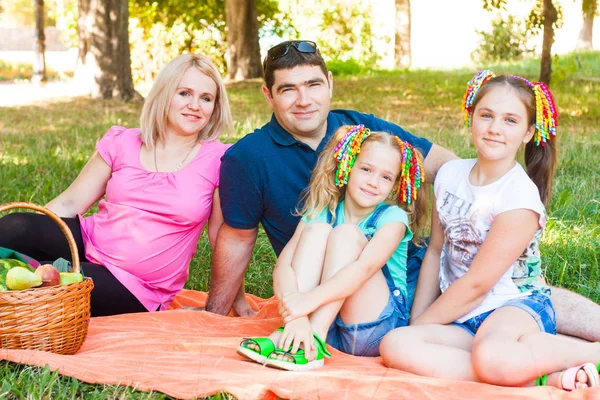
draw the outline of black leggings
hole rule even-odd
[[[59,226],[46,215],[34,213],[13,213],[0,218],[0,246],[20,252],[42,262],[52,262],[60,257],[73,261],[68,243]],[[85,276],[91,278],[94,283],[94,288],[91,293],[91,316],[103,316],[147,311],[135,296],[127,289],[103,266],[89,262],[85,256],[79,218],[62,218],[73,234],[78,249],[81,266]]]

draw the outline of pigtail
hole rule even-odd
[[[410,203],[402,203],[399,198],[397,198],[395,204],[402,208],[409,216],[409,225],[413,234],[412,242],[416,245],[420,247],[426,244],[424,239],[427,235],[427,230],[429,226],[430,218],[430,201],[429,188],[422,184],[423,180],[419,186],[415,185],[414,194],[414,200]],[[423,157],[421,153],[415,150],[415,156],[418,160],[421,166],[423,162]],[[425,172],[422,168],[421,173],[425,176]]]
[[[542,146],[536,144],[533,139],[526,144],[525,149],[524,161],[527,169],[527,173],[538,188],[541,200],[547,208],[550,203],[553,179],[557,163],[557,148],[556,140],[548,141]]]

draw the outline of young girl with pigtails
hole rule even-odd
[[[414,234],[410,230],[412,216],[423,216],[421,185],[425,177],[419,153],[409,144],[386,132],[373,132],[361,125],[341,127],[320,155],[300,211],[303,217],[292,238],[281,253],[273,272],[274,290],[285,325],[266,338],[245,339],[240,346],[237,353],[254,361],[276,368],[299,371],[315,369],[324,365],[324,357],[330,357],[326,343],[343,352],[363,356],[379,356],[379,342],[387,332],[408,323],[406,280],[407,247]]]
[[[430,377],[475,381],[507,386],[547,385],[569,390],[600,385],[597,363],[600,359],[600,344],[583,342],[556,336],[555,314],[549,295],[550,291],[542,277],[539,240],[546,221],[545,207],[549,202],[556,159],[555,137],[558,120],[554,101],[547,85],[515,76],[495,76],[492,71],[480,71],[469,83],[462,108],[477,152],[477,159],[449,161],[439,170],[434,183],[435,197],[430,240],[419,278],[409,326],[392,331],[381,341],[380,352],[387,366]],[[515,160],[521,144],[525,144],[524,160],[527,172]]]

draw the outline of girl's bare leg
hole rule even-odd
[[[553,386],[560,387],[558,380],[562,370],[588,362],[598,363],[600,359],[600,344],[584,342],[541,332],[535,320],[525,311],[517,307],[504,307],[497,310],[488,317],[478,331],[473,344],[473,363],[476,374],[483,382],[506,386],[526,386],[535,385],[535,379],[549,373],[547,384]],[[587,376],[581,370],[577,380],[582,388],[587,386]]]
[[[304,228],[292,259],[292,267],[296,276],[299,292],[307,292],[319,285],[323,269],[326,252],[332,231],[332,227],[326,223],[315,222],[308,225]],[[281,333],[280,331],[275,331],[269,336],[274,343],[278,343]]]
[[[466,381],[479,381],[473,369],[471,358],[471,348],[473,341],[473,337],[470,333],[455,325],[418,325],[398,328],[387,334],[383,339],[380,345],[380,351],[383,361],[386,366],[424,376]]]

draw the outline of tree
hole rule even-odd
[[[34,13],[35,17],[35,22],[36,40],[34,46],[34,60],[33,67],[34,73],[32,78],[32,82],[40,84],[44,84],[47,80],[45,58],[45,44],[44,21],[44,0],[35,0],[35,9]]]
[[[227,78],[234,80],[239,80],[262,77],[262,71],[258,33],[257,13],[254,0],[225,0],[227,31],[227,51],[226,58],[228,71]]]
[[[558,14],[552,0],[543,0],[543,38],[541,62],[539,81],[543,82],[548,85],[550,84],[552,71],[551,65],[552,61],[551,51],[554,40],[554,25],[558,19]]]
[[[395,0],[395,35],[394,58],[395,67],[404,68],[410,67],[411,63],[411,19],[410,0]]]
[[[593,36],[593,24],[595,15],[598,8],[598,0],[582,0],[582,8],[583,24],[579,34],[576,49],[588,50],[592,50]]]
[[[87,88],[92,96],[106,99],[117,98],[124,101],[129,101],[142,98],[135,90],[132,78],[128,26],[128,0],[78,0],[79,15],[78,24],[79,52],[77,65],[74,78]]]
[[[535,4],[528,17],[526,22],[527,28],[534,34],[541,28],[543,28],[543,39],[539,81],[550,84],[552,70],[551,65],[552,60],[551,55],[551,51],[554,38],[554,27],[560,27],[562,20],[562,9],[556,7],[552,0],[535,0]],[[483,6],[485,10],[499,9],[506,10],[506,0],[483,0]]]

